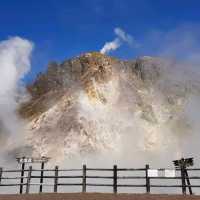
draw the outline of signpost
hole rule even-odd
[[[192,194],[192,190],[188,174],[187,169],[187,167],[193,166],[194,162],[193,163],[193,158],[182,158],[179,160],[174,160],[173,162],[175,166],[177,169],[181,169],[182,185],[182,190],[183,194],[186,194],[186,186],[187,188],[185,180],[187,181],[188,187],[190,194],[191,196]]]
[[[49,162],[47,161],[51,158],[47,157],[44,157],[44,156],[40,158],[25,157],[20,157],[16,158],[17,162],[21,164],[24,163],[40,163],[45,162],[43,163]]]
[[[41,163],[41,174],[40,183],[40,187],[39,191],[42,192],[42,187],[44,170],[44,164],[48,162],[50,158],[48,157],[44,157],[44,156],[40,158],[24,157],[20,157],[16,158],[17,161],[20,165],[21,163],[21,172],[20,187],[20,194],[24,193],[23,192],[23,186],[24,178],[23,178],[24,176],[25,164],[36,163]]]

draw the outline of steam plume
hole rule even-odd
[[[16,141],[16,134],[22,131],[21,123],[17,113],[18,106],[20,101],[22,101],[25,96],[25,90],[21,81],[30,69],[30,56],[33,46],[33,45],[30,41],[23,39],[19,37],[14,37],[7,40],[0,42],[0,77],[1,75],[0,82],[0,136],[1,146],[6,145],[4,146],[8,148],[9,143]],[[11,137],[12,141],[8,139]],[[15,137],[15,139],[12,138]]]
[[[125,31],[120,28],[118,28],[118,27],[114,29],[114,32],[117,37],[112,41],[108,42],[106,42],[100,51],[101,53],[106,54],[117,49],[124,43],[126,43],[131,46],[135,45],[135,47],[138,46],[135,41],[133,37],[125,32]]]
[[[120,28],[115,28],[114,31],[117,36],[123,41],[129,43],[127,44],[132,45],[134,40],[132,36],[128,34]]]

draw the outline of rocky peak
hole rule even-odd
[[[69,87],[71,81],[75,81],[80,83],[83,82],[87,82],[92,76],[98,81],[104,81],[108,78],[111,73],[111,69],[114,64],[120,61],[105,55],[98,52],[92,52],[90,53],[86,53],[74,58],[67,60],[60,64],[55,62],[49,63],[46,73],[40,73],[32,84],[28,86],[28,89],[31,94],[33,98],[36,98],[47,93],[48,92],[60,88]]]
[[[50,63],[46,72],[38,75],[37,79],[28,88],[33,98],[21,107],[20,114],[29,121],[28,128],[29,145],[40,155],[49,156],[60,155],[64,156],[74,154],[74,152],[83,153],[88,152],[103,151],[110,148],[117,147],[118,138],[126,134],[129,129],[134,136],[134,143],[136,140],[143,150],[155,150],[165,143],[162,139],[162,131],[173,132],[179,121],[184,125],[185,121],[182,117],[184,105],[190,93],[180,92],[185,90],[185,83],[180,83],[172,79],[170,74],[169,79],[163,79],[163,72],[164,62],[160,59],[147,56],[130,61],[122,61],[97,52],[80,54],[80,56],[67,60],[60,64],[54,62]],[[144,136],[140,142],[138,132],[133,132],[137,129]],[[188,130],[184,127],[185,132]]]
[[[89,53],[85,53],[71,59],[66,60],[60,64],[56,62],[50,62],[46,72],[38,74],[36,80],[30,85],[27,88],[32,97],[31,101],[22,105],[22,109],[20,109],[20,113],[24,116],[27,117],[36,115],[44,111],[50,107],[59,99],[65,94],[75,85],[85,90],[90,98],[94,99],[101,95],[102,102],[106,99],[95,89],[94,83],[101,84],[105,83],[111,80],[114,75],[115,71],[118,70],[118,75],[123,72],[124,72],[130,76],[135,76],[134,82],[146,83],[146,85],[150,85],[157,80],[160,74],[160,67],[159,60],[151,57],[142,57],[132,61],[124,61],[102,54],[98,52],[91,52]],[[48,104],[45,103],[48,101]]]
[[[38,74],[36,80],[31,84],[27,86],[29,92],[32,98],[31,101],[22,105],[22,109],[19,110],[21,114],[26,117],[31,116],[35,113],[42,112],[48,108],[64,94],[75,84],[83,88],[87,91],[90,96],[95,96],[93,81],[95,81],[98,83],[103,83],[110,80],[113,72],[113,68],[115,64],[120,63],[120,61],[98,52],[91,52],[89,53],[85,53],[71,59],[65,61],[60,64],[56,62],[50,62],[46,72]],[[44,105],[48,99],[48,106]]]

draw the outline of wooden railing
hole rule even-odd
[[[200,176],[193,175],[189,177],[182,176],[181,169],[176,169],[175,171],[177,175],[173,177],[159,176],[149,176],[149,171],[151,170],[147,164],[144,168],[119,168],[115,165],[111,168],[87,168],[85,164],[81,169],[61,169],[57,166],[53,169],[34,169],[30,165],[28,169],[20,170],[5,170],[0,167],[0,187],[8,187],[6,191],[8,191],[8,188],[12,186],[19,187],[20,194],[25,193],[29,193],[32,186],[39,186],[39,193],[43,192],[43,187],[48,186],[52,187],[52,192],[57,193],[60,186],[78,186],[82,188],[82,192],[87,192],[87,187],[109,187],[113,189],[113,193],[117,193],[119,188],[132,188],[134,193],[134,188],[144,188],[146,193],[150,193],[152,188],[181,188],[183,194],[186,194],[186,190],[188,187],[190,195],[192,192],[192,188],[200,188],[200,184],[191,184],[190,181],[194,180],[200,180]],[[175,184],[162,184],[163,179],[168,180],[177,180]],[[200,173],[200,168],[191,168],[187,169],[188,173],[193,172]],[[79,179],[81,181],[72,183],[68,182],[68,179],[72,179],[75,180]],[[110,183],[104,183],[97,181],[101,179],[104,180],[110,180]],[[52,183],[45,183],[44,180],[47,179],[53,179]],[[121,180],[129,180],[129,183],[120,183]],[[129,172],[132,175],[120,175],[125,172]],[[160,180],[158,184],[153,183],[152,184],[153,180]],[[160,173],[167,169],[156,169]],[[7,183],[9,179],[15,181],[12,183]],[[90,172],[94,171],[97,175],[91,175]],[[80,175],[74,175],[72,174],[79,171]],[[132,182],[133,180],[138,181],[139,183],[136,184]],[[109,173],[109,175],[102,175],[103,172]],[[33,175],[34,172],[41,173],[38,175]],[[35,179],[39,180],[39,183],[34,183]],[[95,180],[95,182],[88,181],[90,180]],[[60,181],[65,179],[65,182]],[[142,184],[141,182],[139,180],[143,180]],[[71,175],[68,174],[71,173]]]

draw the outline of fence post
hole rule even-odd
[[[40,184],[39,192],[42,193],[43,180],[44,170],[44,162],[42,162],[41,165],[41,171]]]
[[[30,184],[32,171],[32,166],[29,167],[29,168],[27,181],[26,190],[26,194],[28,194],[30,189]]]
[[[150,179],[148,175],[149,166],[148,163],[145,167],[146,177],[146,192],[149,193],[150,193]]]
[[[55,166],[55,171],[54,184],[54,192],[57,193],[58,179],[58,166]]]
[[[86,192],[86,172],[87,168],[86,170],[86,165],[83,165],[83,171],[82,184],[82,192]]]
[[[23,162],[21,166],[21,173],[20,186],[20,194],[24,193],[23,192],[23,181],[24,173],[25,163]]]
[[[1,185],[1,180],[3,172],[3,168],[0,168],[0,183]]]
[[[185,169],[185,175],[188,187],[190,195],[192,195],[193,194],[191,185],[188,174],[187,169]]]
[[[114,165],[113,168],[113,193],[115,193],[116,195],[117,191],[117,165]]]
[[[182,187],[182,194],[186,195],[186,188],[185,175],[185,169],[182,165],[181,169],[181,173]]]

